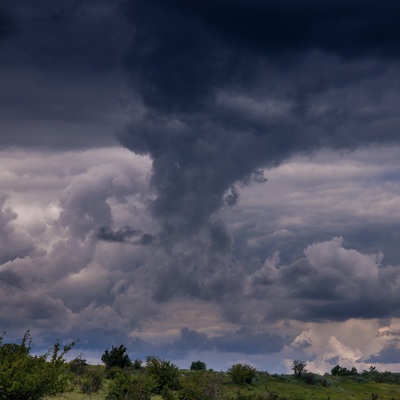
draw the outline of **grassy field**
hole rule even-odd
[[[371,382],[359,382],[353,379],[343,378],[327,377],[324,385],[319,383],[311,385],[297,380],[292,377],[270,377],[261,380],[253,386],[246,387],[246,392],[261,394],[275,393],[282,397],[292,400],[304,400],[308,399],[323,400],[339,400],[348,399],[363,400],[375,398],[373,394],[377,395],[380,400],[385,399],[389,400],[396,399],[400,399],[400,386],[395,384],[387,384]]]
[[[223,373],[207,373],[209,378],[217,384],[224,399],[253,400],[280,400],[284,399],[291,400],[344,400],[348,399],[353,400],[396,400],[400,399],[400,384],[378,383],[360,378],[337,377],[331,376],[320,377],[316,383],[310,384],[300,380],[291,375],[270,375],[261,373],[256,377],[251,385],[239,385],[232,383],[228,375]],[[79,392],[78,388],[71,392],[53,397],[54,400],[90,400],[104,399],[106,394],[107,379],[103,388],[99,393],[89,395],[85,395]],[[182,371],[181,380],[184,383],[193,373],[186,371]],[[152,400],[161,400],[161,396],[154,396]]]

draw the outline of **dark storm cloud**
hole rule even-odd
[[[1,117],[0,145],[4,148],[13,146],[34,148],[69,149],[96,147],[116,144],[114,135],[123,112],[125,82],[120,70],[120,61],[130,29],[118,10],[118,2],[96,1],[79,1],[57,2],[46,0],[35,2],[22,0],[5,2],[0,12],[0,83],[2,90],[0,95]],[[4,34],[9,31],[10,19],[16,27],[9,36]]]
[[[155,239],[154,235],[143,233],[139,230],[134,229],[128,226],[125,226],[118,230],[114,230],[109,227],[101,227],[97,234],[97,238],[104,241],[120,243],[128,243],[135,244],[148,245],[152,243]]]
[[[121,47],[124,43],[126,24],[121,23],[121,18],[118,12],[118,1],[113,4],[100,0],[93,2],[82,0],[71,1],[62,3],[46,0],[33,3],[29,1],[7,2],[5,12],[12,17],[18,28],[10,39],[4,45],[3,53],[0,57],[1,64],[46,69],[50,70],[52,74],[57,71],[70,76],[88,75],[116,67],[119,62]]]
[[[248,354],[263,354],[277,352],[281,350],[288,341],[288,339],[281,336],[281,335],[268,332],[259,333],[255,332],[250,327],[243,327],[234,332],[229,332],[224,335],[212,339],[219,351],[234,352],[242,352]]]
[[[221,239],[210,238],[211,243],[201,244],[195,241],[185,242],[186,250],[174,249],[164,255],[162,262],[162,268],[157,272],[156,285],[152,297],[157,303],[161,303],[166,302],[174,298],[194,298],[207,301],[223,301],[225,298],[228,303],[231,297],[241,290],[243,276],[242,272],[230,263],[226,251],[225,233],[223,239],[222,247],[214,248]]]
[[[22,280],[20,276],[14,272],[10,270],[3,270],[5,271],[0,271],[0,283],[20,288],[22,285],[23,280]]]
[[[17,27],[15,21],[10,14],[7,8],[6,7],[6,3],[2,2],[4,3],[0,3],[0,43],[8,36],[16,32]]]
[[[195,349],[202,351],[213,350],[214,345],[208,336],[204,333],[200,333],[193,329],[186,328],[181,329],[179,337],[175,340],[174,344],[174,348],[187,353]]]
[[[34,247],[33,242],[28,234],[19,230],[13,225],[13,221],[17,219],[17,214],[9,207],[5,206],[6,197],[0,194],[0,264],[6,263],[7,261],[11,261],[19,257],[24,257],[33,251]]]
[[[380,352],[372,355],[364,361],[367,363],[400,363],[400,348],[398,348],[399,340],[390,340],[387,344]]]
[[[0,293],[6,313],[0,321],[5,327],[30,325],[69,337],[73,331],[91,346],[104,348],[130,340],[148,354],[164,353],[166,345],[152,344],[154,332],[169,336],[185,325],[177,340],[171,339],[171,354],[189,354],[191,350],[266,355],[286,348],[297,333],[281,320],[320,321],[400,316],[399,262],[384,266],[379,257],[366,255],[381,251],[376,235],[367,235],[362,212],[357,227],[349,213],[340,218],[349,220],[350,244],[346,249],[337,237],[343,233],[332,201],[314,217],[314,210],[303,212],[296,198],[300,193],[319,194],[311,188],[292,191],[294,200],[284,209],[277,195],[275,207],[253,208],[254,196],[247,206],[253,222],[228,223],[227,213],[238,213],[245,185],[265,183],[263,168],[274,168],[297,153],[309,154],[323,147],[352,150],[363,145],[399,142],[400,91],[398,2],[310,1],[207,0],[201,1],[124,0],[122,4],[106,0],[57,2],[7,1],[0,13],[0,104],[1,114],[0,146],[57,149],[115,146],[114,131],[123,129],[130,107],[130,121],[119,142],[134,152],[152,157],[152,194],[147,191],[149,169],[118,166],[125,156],[117,152],[103,158],[96,152],[80,155],[88,161],[82,165],[67,160],[76,151],[50,158],[51,151],[16,174],[3,171],[6,180],[26,179],[25,192],[16,196],[17,186],[11,190],[16,209],[9,208],[7,200],[0,199]],[[393,216],[390,234],[391,260],[398,260],[396,222]],[[194,308],[200,304],[216,314],[195,322]],[[383,200],[396,212],[394,191],[384,191]],[[369,218],[368,229],[389,227],[377,224],[378,214]],[[43,171],[54,170],[37,181],[37,163]],[[40,206],[28,196],[35,185]],[[277,248],[288,254],[269,258]],[[26,166],[24,152],[14,155]],[[39,185],[55,187],[39,194]],[[319,225],[315,222],[321,214],[328,221]],[[130,93],[121,90],[130,78]],[[133,339],[135,329],[146,339]],[[149,204],[153,219],[144,211]],[[228,333],[225,323],[235,324]],[[180,315],[184,305],[191,311]],[[159,329],[167,322],[171,330]],[[386,216],[393,212],[385,208],[382,212]],[[161,231],[157,236],[143,232]],[[343,193],[340,202],[350,199]]]
[[[187,328],[181,329],[180,336],[171,344],[171,353],[177,353],[181,356],[187,354],[191,351],[213,351],[232,353],[257,354],[266,354],[278,352],[282,349],[284,345],[290,343],[289,339],[278,334],[267,332],[259,333],[248,327],[243,327],[235,331],[229,332],[221,335],[210,337],[203,333]]]
[[[179,0],[166,3],[158,0],[140,1],[125,1],[124,12],[133,21],[135,28],[134,46],[127,59],[129,67],[135,66],[134,72],[145,100],[152,107],[160,106],[163,110],[196,110],[203,104],[216,88],[232,83],[241,85],[245,82],[246,74],[253,70],[249,66],[260,57],[270,56],[275,52],[289,54],[314,49],[332,52],[342,56],[379,55],[397,57],[399,53],[400,29],[397,22],[400,5],[394,0],[385,0],[378,5],[370,0],[361,5],[355,1],[330,1],[322,3],[317,1],[300,2],[291,0],[262,2],[257,0],[228,2],[224,0],[215,1],[187,2]],[[244,56],[242,63],[238,56]]]
[[[272,167],[296,153],[311,152],[322,147],[353,149],[362,145],[398,141],[398,120],[382,122],[382,111],[362,116],[360,110],[376,108],[377,97],[365,92],[365,79],[386,75],[388,67],[397,65],[400,30],[396,18],[400,7],[396,1],[385,1],[377,7],[372,1],[363,3],[338,1],[321,2],[275,1],[270,2],[250,1],[161,2],[157,0],[143,1],[124,1],[122,10],[134,27],[133,39],[125,63],[134,90],[141,98],[146,108],[142,118],[134,117],[126,133],[120,136],[120,143],[137,153],[150,155],[153,160],[152,184],[158,197],[151,204],[152,214],[163,223],[169,234],[186,235],[205,226],[211,214],[226,204],[233,205],[237,199],[237,192],[226,193],[237,180],[244,182],[261,167]],[[358,93],[359,99],[351,99],[350,94]]]
[[[230,254],[232,250],[232,240],[222,222],[218,221],[210,225],[209,230],[210,232],[211,250],[220,253]]]

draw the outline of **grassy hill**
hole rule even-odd
[[[261,372],[257,373],[251,384],[234,384],[227,373],[217,372],[180,370],[180,376],[181,388],[190,388],[194,385],[202,386],[209,388],[203,392],[190,391],[174,390],[170,392],[176,400],[263,400],[306,400],[310,399],[317,400],[342,400],[346,399],[357,400],[389,400],[400,399],[400,381],[396,382],[398,378],[395,374],[392,382],[377,382],[368,377],[360,375],[352,377],[346,377],[326,375],[312,375],[312,379],[300,379],[290,375],[271,375]],[[88,400],[105,399],[108,385],[113,381],[105,378],[103,388],[97,393],[89,394],[83,394],[77,384],[72,391],[52,398],[56,400]],[[161,400],[165,395],[151,395],[151,400]]]

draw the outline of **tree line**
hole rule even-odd
[[[190,369],[192,373],[183,375],[182,371],[170,361],[156,356],[149,356],[143,361],[139,359],[131,360],[124,345],[114,346],[105,350],[101,357],[104,367],[89,365],[82,354],[68,363],[65,359],[66,354],[72,349],[76,341],[63,346],[57,341],[44,355],[32,355],[32,339],[28,330],[19,344],[3,342],[3,336],[0,336],[0,400],[40,400],[77,388],[83,393],[91,395],[100,391],[106,382],[104,391],[106,400],[150,400],[151,396],[158,395],[164,400],[223,400],[227,399],[221,389],[223,377],[228,376],[234,385],[252,385],[255,379],[265,373],[259,372],[251,365],[239,363],[232,365],[225,375],[208,370],[205,362],[199,360],[191,362]],[[341,376],[373,379],[378,382],[400,383],[400,374],[385,372],[378,372],[374,366],[359,374],[355,368],[348,369],[338,365],[331,369],[331,376]],[[293,378],[308,384],[327,384],[327,378],[307,371],[305,362],[296,359],[292,364]],[[238,394],[235,399],[246,400]]]

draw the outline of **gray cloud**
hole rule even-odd
[[[2,50],[0,54],[0,81],[3,88],[0,98],[2,113],[0,143],[3,148],[12,146],[47,149],[67,149],[86,148],[116,145],[114,136],[128,104],[125,93],[126,82],[119,69],[121,55],[126,44],[125,39],[130,29],[118,11],[118,3],[77,1],[60,4],[45,0],[35,3],[24,1],[6,1],[0,10],[0,44]],[[9,31],[7,22],[11,19],[16,29],[3,40],[3,32]]]
[[[2,4],[0,6],[0,42],[12,34],[16,32],[17,27],[15,21],[9,11],[5,6],[6,5]]]
[[[336,320],[342,321],[351,318],[376,318],[399,315],[400,305],[396,293],[398,289],[397,285],[393,285],[394,277],[398,275],[398,267],[381,266],[381,256],[363,254],[355,250],[345,249],[342,245],[342,239],[334,238],[332,240],[308,246],[304,251],[305,256],[289,265],[277,265],[277,260],[271,260],[256,272],[252,274],[250,296],[270,298],[271,295],[282,296],[282,302],[273,299],[277,307],[266,312],[266,318],[274,318],[283,313],[299,320],[319,321]]]
[[[20,288],[22,284],[22,280],[20,276],[14,272],[10,270],[3,270],[5,271],[0,271],[0,282],[4,285],[8,286],[12,286]]]
[[[281,335],[274,333],[266,332],[258,333],[247,327],[243,327],[234,332],[230,332],[223,336],[213,338],[213,342],[214,342],[218,351],[236,352],[248,354],[263,354],[277,352],[281,351],[283,347],[289,340]]]
[[[233,332],[229,332],[223,335],[217,336],[211,338],[204,334],[188,328],[181,329],[180,336],[173,344],[174,348],[188,352],[198,350],[203,351],[212,350],[221,352],[253,354],[265,354],[277,352],[281,350],[283,346],[288,340],[280,335],[268,332],[260,333],[254,332],[253,328],[243,327]]]
[[[22,257],[26,256],[33,251],[34,247],[33,243],[29,235],[17,229],[12,223],[17,219],[17,214],[9,207],[5,206],[6,196],[0,196],[0,264],[16,259],[18,257]]]
[[[194,352],[203,352],[210,351],[224,353],[263,354],[268,354],[281,351],[284,345],[289,343],[290,339],[275,333],[265,332],[255,332],[252,328],[246,327],[242,327],[238,330],[221,335],[211,337],[204,333],[185,327],[180,330],[180,334],[174,341],[169,344],[167,353],[169,357],[179,358],[183,358]],[[155,346],[151,350],[151,344],[142,342],[141,347],[147,348],[148,351],[166,351]]]
[[[120,142],[134,152],[151,155],[153,162],[152,184],[157,196],[149,208],[171,235],[187,235],[205,227],[211,215],[223,206],[224,194],[238,181],[244,182],[261,167],[273,167],[296,153],[311,153],[319,148],[352,149],[372,143],[398,142],[397,114],[374,96],[390,92],[390,66],[397,66],[396,46],[399,31],[393,16],[398,6],[394,1],[387,1],[380,14],[368,3],[361,7],[352,2],[306,3],[290,2],[280,3],[240,2],[227,6],[225,1],[205,2],[200,6],[177,1],[166,4],[156,0],[148,1],[125,1],[123,11],[135,29],[125,63],[134,90],[144,102],[145,112],[141,118],[135,117],[125,133],[120,135]],[[376,87],[371,82],[366,86],[365,79],[385,83]],[[391,122],[382,120],[383,114],[391,115]],[[224,199],[235,202],[235,198],[228,194]]]
[[[346,324],[347,319],[399,318],[398,281],[398,166],[399,115],[398,3],[386,0],[378,5],[351,1],[217,1],[188,2],[180,0],[72,1],[65,4],[48,0],[5,2],[0,11],[0,104],[3,111],[0,133],[1,157],[0,176],[6,196],[0,202],[0,293],[6,313],[0,322],[6,329],[33,327],[44,338],[79,336],[87,348],[103,348],[128,342],[144,356],[151,353],[175,357],[189,357],[193,352],[227,354],[228,359],[266,356],[288,357],[287,351],[309,355],[326,323]],[[328,360],[348,353],[343,336],[329,347]],[[311,341],[307,339],[310,320],[321,326]],[[115,131],[122,146],[152,159],[139,157],[116,145]],[[389,360],[386,348],[372,356]],[[289,343],[303,331],[295,349]]]
[[[372,356],[365,360],[365,362],[370,363],[388,363],[393,364],[399,363],[400,350],[398,347],[398,340],[392,340],[387,343],[387,344],[383,349],[379,351],[379,353],[371,355]]]
[[[143,233],[128,226],[123,227],[118,230],[113,230],[109,227],[104,226],[100,228],[97,234],[97,238],[100,240],[119,243],[129,243],[134,244],[149,245],[155,240],[155,236],[147,233]]]
[[[1,65],[13,64],[20,66],[50,70],[53,75],[57,71],[63,75],[69,70],[69,76],[78,76],[94,74],[115,68],[118,64],[126,33],[127,25],[122,23],[118,10],[118,1],[112,4],[101,0],[94,2],[83,0],[72,1],[67,4],[61,4],[43,0],[34,5],[30,2],[24,0],[17,2],[7,2],[3,8],[3,14],[8,13],[15,21],[18,28],[14,34],[8,41],[3,43],[4,48],[7,52],[7,57],[3,54],[0,58]]]

